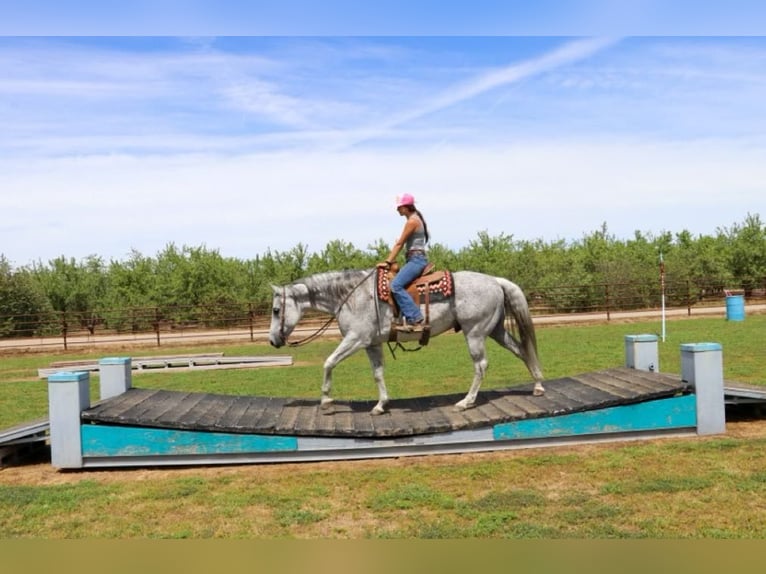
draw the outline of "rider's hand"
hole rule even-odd
[[[377,264],[377,268],[386,268],[386,269],[391,267],[391,263],[388,261],[383,261],[385,262],[380,262]]]

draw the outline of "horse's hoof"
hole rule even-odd
[[[543,396],[545,393],[544,389],[542,388],[535,388],[533,391],[533,396]]]
[[[454,405],[454,410],[457,411],[464,411],[472,407],[474,403],[468,403],[464,400],[460,401]]]
[[[333,407],[334,403],[334,399],[330,398],[322,398],[320,404],[320,408],[324,410],[327,410]]]
[[[370,412],[370,414],[375,416],[384,414],[386,411],[386,406],[388,401],[379,401],[375,406]]]

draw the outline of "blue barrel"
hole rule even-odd
[[[745,318],[745,310],[744,295],[731,295],[726,297],[726,320],[731,321],[743,321]]]

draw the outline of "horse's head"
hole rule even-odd
[[[305,306],[301,304],[301,300],[307,299],[308,293],[307,287],[302,284],[294,284],[280,287],[272,286],[273,293],[272,314],[269,336],[269,341],[271,345],[278,348],[285,345],[289,336],[302,317]]]

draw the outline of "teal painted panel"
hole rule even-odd
[[[496,425],[493,429],[494,440],[524,439],[624,432],[646,431],[690,427],[696,427],[696,397],[691,394],[666,399],[662,399],[640,403],[553,417],[523,420]]]
[[[225,454],[255,452],[293,451],[297,450],[297,437],[239,434],[133,427],[124,427],[101,425],[82,425],[81,429],[83,456],[144,456],[184,454]]]

